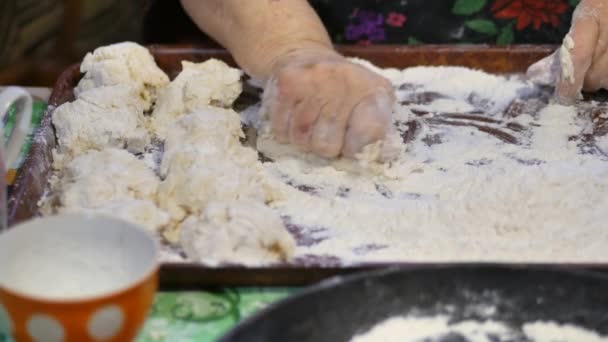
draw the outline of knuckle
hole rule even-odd
[[[321,156],[327,158],[331,158],[336,157],[340,154],[341,146],[336,143],[332,143],[322,140],[317,139],[313,141],[313,151],[317,154]]]

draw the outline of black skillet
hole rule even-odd
[[[378,323],[392,316],[413,314],[419,316],[447,315],[455,322],[463,320],[497,320],[518,328],[524,323],[532,321],[551,321],[561,324],[570,323],[603,335],[608,335],[608,276],[590,272],[528,267],[487,266],[445,266],[416,269],[393,269],[367,273],[344,278],[331,279],[275,304],[244,321],[222,338],[219,342],[298,342],[302,341],[327,342],[349,341],[354,335],[365,332]],[[461,338],[452,336],[449,341],[466,342]],[[512,342],[528,341],[524,339]]]

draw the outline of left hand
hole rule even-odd
[[[570,31],[564,39],[563,46],[550,56],[532,65],[528,70],[528,76],[535,78],[541,77],[555,85],[557,101],[564,104],[571,104],[581,96],[581,91],[596,91],[602,89],[608,89],[608,3],[604,0],[582,0],[574,12]]]

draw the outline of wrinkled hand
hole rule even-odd
[[[275,65],[265,91],[263,102],[277,140],[282,143],[292,143],[304,152],[313,152],[325,158],[337,157],[341,154],[347,157],[353,157],[365,146],[384,138],[390,126],[392,109],[395,98],[391,84],[388,80],[358,65],[352,63],[333,51],[326,50],[293,52],[279,60]]]
[[[574,12],[570,31],[564,40],[563,46],[550,56],[536,63],[529,68],[527,75],[534,79],[541,79],[543,83],[553,83],[556,88],[556,96],[559,102],[566,104],[571,104],[581,96],[581,90],[588,91],[596,91],[600,89],[608,89],[608,0],[582,0]]]

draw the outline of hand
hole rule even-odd
[[[276,138],[280,143],[292,143],[304,152],[313,152],[323,157],[330,158],[342,155],[352,158],[365,146],[384,138],[391,124],[392,109],[395,98],[391,83],[386,79],[363,67],[350,62],[333,50],[319,49],[320,50],[293,51],[277,60],[272,70],[263,98],[264,105]]]
[[[563,43],[562,47],[550,56],[538,62],[529,68],[528,75],[534,78],[541,78],[555,85],[557,98],[560,103],[571,104],[581,96],[581,90],[588,91],[595,91],[608,88],[608,3],[604,0],[582,0],[574,12],[571,28]]]

